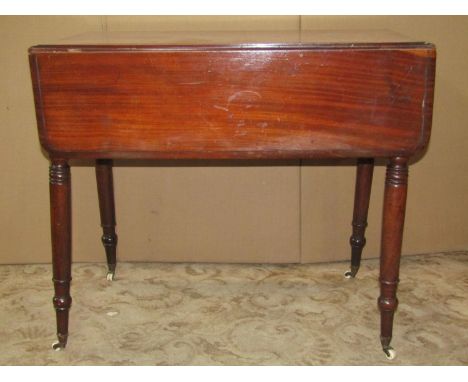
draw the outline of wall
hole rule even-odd
[[[116,16],[17,17],[3,16],[0,20],[1,62],[0,123],[0,162],[2,166],[0,194],[0,263],[50,262],[50,246],[48,196],[48,163],[38,143],[27,56],[29,46],[88,31],[107,30],[237,30],[360,29],[389,29],[437,44],[438,52],[436,90],[432,138],[427,154],[411,166],[407,216],[403,254],[411,254],[468,249],[468,180],[466,176],[468,137],[468,73],[465,66],[468,61],[468,17],[311,16],[249,17],[160,17],[156,16],[140,17]],[[189,164],[156,166],[146,163],[141,169],[128,162],[120,162],[114,172],[115,180],[120,260],[157,261],[298,262],[309,262],[348,259],[355,169],[349,165],[333,167],[318,163],[291,161],[282,166],[256,163],[250,166],[193,166]],[[104,261],[105,257],[100,241],[99,219],[94,171],[82,162],[72,168],[74,261]],[[384,168],[381,164],[375,171],[365,257],[377,257],[379,253]]]

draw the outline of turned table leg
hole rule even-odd
[[[394,313],[398,304],[396,294],[399,277],[399,271],[407,192],[408,174],[408,167],[407,158],[399,157],[391,158],[387,166],[385,185],[383,219],[380,264],[380,296],[378,300],[378,304],[381,314],[381,343],[385,353],[389,359],[393,359],[396,354],[390,345],[392,333]]]
[[[374,163],[374,158],[358,158],[356,177],[355,193],[353,217],[352,225],[353,229],[350,239],[351,251],[351,265],[350,270],[345,273],[345,278],[354,278],[359,270],[361,259],[362,250],[366,243],[365,234],[365,230],[367,226],[367,219],[372,182]]]
[[[112,160],[102,160],[96,160],[96,175],[100,212],[101,224],[103,231],[101,239],[105,249],[107,259],[108,269],[107,280],[112,281],[114,278],[116,266],[116,248],[118,239],[115,230],[116,223],[113,185]]]
[[[66,160],[52,160],[49,171],[50,195],[51,219],[52,248],[53,268],[53,280],[55,292],[53,300],[53,304],[56,311],[57,327],[57,335],[58,341],[52,345],[55,350],[59,350],[66,347],[68,334],[69,311],[72,301],[70,294],[71,270],[71,195],[70,170]]]

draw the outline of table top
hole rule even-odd
[[[116,48],[133,47],[138,49],[151,48],[188,48],[193,49],[198,47],[254,49],[277,48],[293,49],[302,48],[320,48],[327,47],[352,48],[380,46],[387,47],[413,47],[421,46],[426,47],[431,44],[399,34],[389,30],[310,30],[306,31],[196,31],[192,32],[182,31],[124,32],[91,32],[65,38],[49,43],[36,46],[30,49],[34,52],[62,48],[67,50],[75,48],[87,49],[101,47]]]

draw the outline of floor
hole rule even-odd
[[[169,264],[165,263],[120,263],[115,282],[106,282],[104,264],[75,264],[73,268],[72,304],[69,343],[65,351],[55,352],[49,347],[55,338],[55,320],[52,305],[51,265],[0,265],[0,338],[2,346],[0,364],[5,365],[468,365],[468,251],[404,257],[401,265],[399,295],[400,304],[396,317],[393,345],[397,351],[397,359],[386,361],[379,342],[379,315],[376,302],[378,291],[378,260],[364,261],[357,278],[349,280],[342,277],[348,263],[296,265]]]

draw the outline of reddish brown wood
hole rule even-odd
[[[112,160],[96,160],[96,167],[95,165],[100,212],[101,224],[103,231],[101,239],[105,249],[108,267],[108,280],[113,280],[115,274],[116,264],[116,249],[118,238],[115,231],[116,222],[115,215],[115,209],[113,183]]]
[[[350,271],[346,273],[346,277],[355,277],[359,269],[361,260],[362,250],[366,243],[365,234],[365,230],[367,226],[367,217],[368,213],[373,173],[374,163],[374,159],[370,158],[359,158],[357,164],[357,168],[355,190],[355,195],[353,217],[352,225],[353,229],[350,239],[350,243],[352,251],[351,258],[351,266]]]
[[[274,158],[410,156],[426,146],[431,120],[423,117],[430,106],[434,66],[434,48],[431,44],[404,45],[400,47],[356,48],[349,46],[316,46],[309,49],[259,48],[213,50],[197,47],[183,50],[137,46],[130,52],[118,46],[102,46],[98,51],[75,46],[68,49],[38,48],[31,50],[33,77],[35,83],[40,136],[43,147],[53,156],[104,158]]]
[[[69,291],[71,276],[70,178],[67,160],[73,158],[97,158],[96,169],[104,243],[110,270],[115,266],[116,235],[111,162],[105,159],[122,158],[169,158],[238,159],[321,158],[391,158],[387,171],[385,191],[380,278],[381,291],[378,303],[381,313],[381,339],[384,350],[389,354],[396,298],[407,185],[407,159],[427,146],[430,136],[435,68],[435,49],[432,44],[395,39],[394,35],[383,34],[381,39],[371,40],[380,33],[364,32],[358,41],[346,34],[330,42],[335,34],[323,34],[316,40],[317,34],[303,33],[264,35],[250,32],[246,35],[212,33],[219,41],[210,43],[208,34],[174,39],[172,34],[155,34],[157,40],[141,44],[119,43],[106,33],[88,43],[79,42],[31,47],[29,54],[40,142],[51,158],[51,206],[55,295],[54,303],[57,313],[58,348],[65,347],[68,333],[68,313],[71,303]],[[372,176],[373,159],[359,160],[358,167],[352,237],[352,267],[357,271],[363,246]],[[127,40],[133,35],[124,34]]]
[[[68,335],[69,310],[72,302],[70,294],[71,270],[71,195],[70,172],[69,166],[65,160],[52,160],[49,172],[50,192],[51,218],[52,248],[53,272],[53,280],[55,292],[53,300],[53,304],[56,311],[58,342],[53,345],[56,350],[66,347]]]
[[[384,351],[389,351],[392,334],[394,313],[398,304],[396,293],[399,280],[399,271],[406,203],[408,179],[408,162],[407,158],[399,157],[390,159],[387,169],[385,182],[384,203],[380,266],[380,296],[378,300],[378,305],[381,312],[381,341]]]

